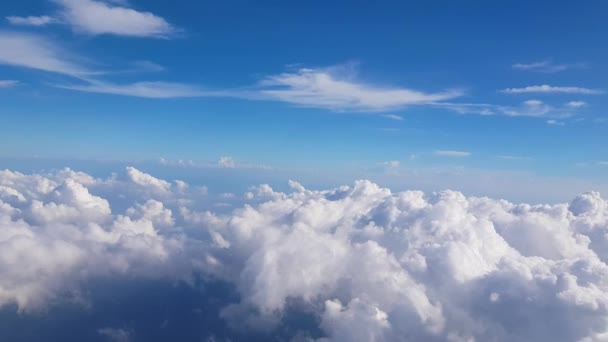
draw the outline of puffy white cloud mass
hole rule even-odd
[[[608,333],[608,204],[596,191],[579,195],[569,204],[543,205],[519,204],[487,198],[467,197],[453,190],[427,194],[417,191],[393,192],[368,181],[357,181],[354,185],[314,192],[295,182],[290,182],[293,193],[278,192],[264,184],[246,195],[249,204],[219,215],[198,205],[201,194],[183,182],[161,180],[132,167],[106,180],[67,169],[44,174],[24,174],[7,170],[0,172],[0,305],[15,305],[25,314],[61,304],[64,299],[84,296],[81,286],[89,280],[123,275],[145,279],[188,279],[194,274],[235,285],[240,297],[237,303],[226,302],[217,314],[238,330],[271,332],[297,301],[299,308],[314,317],[316,334],[299,333],[292,338],[326,341],[603,341]],[[124,340],[133,334],[123,324],[120,330],[100,326],[99,334]]]

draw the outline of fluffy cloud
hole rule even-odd
[[[137,278],[186,279],[194,273],[234,285],[239,295],[237,302],[226,300],[217,315],[243,330],[270,335],[296,309],[314,317],[307,331],[292,332],[286,339],[305,336],[310,340],[329,341],[405,341],[409,340],[492,341],[551,340],[560,341],[601,340],[608,330],[608,203],[596,191],[579,195],[569,204],[544,205],[514,204],[503,200],[469,197],[453,190],[427,194],[417,191],[393,192],[368,181],[323,191],[308,190],[297,182],[290,182],[293,193],[277,192],[267,185],[260,186],[247,197],[252,204],[221,214],[199,206],[185,182],[168,182],[130,167],[125,172],[106,180],[65,169],[47,174],[27,175],[9,171],[0,171],[0,305],[16,304],[24,313],[62,303],[62,298],[79,295],[81,285],[94,278],[124,275]],[[128,325],[117,329],[101,325],[97,333],[111,339],[132,338]]]

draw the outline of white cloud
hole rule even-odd
[[[529,160],[532,158],[522,156],[506,155],[498,155],[497,158],[505,160],[510,160],[514,161],[519,160]]]
[[[0,31],[0,58],[0,64],[22,67],[68,75],[74,77],[82,78],[91,73],[88,69],[75,62],[75,58],[71,58],[69,54],[64,51],[51,41],[35,35],[14,32]]]
[[[303,68],[291,73],[284,73],[267,77],[259,84],[260,88],[258,92],[263,98],[285,102],[308,107],[326,108],[336,110],[373,111],[384,111],[411,105],[422,105],[455,98],[462,95],[461,91],[453,90],[436,93],[427,93],[411,89],[376,86],[354,81],[350,75],[343,75],[343,68],[336,67],[321,69],[311,69]]]
[[[100,335],[105,337],[108,341],[113,342],[127,342],[131,341],[131,332],[128,331],[124,329],[112,328],[107,327],[109,328],[104,328],[97,330]]]
[[[388,119],[394,120],[397,121],[402,121],[404,120],[402,116],[397,115],[393,114],[386,114],[382,116]]]
[[[35,26],[43,26],[56,23],[60,22],[57,19],[50,16],[42,15],[44,16],[29,16],[25,17],[13,16],[7,16],[6,18],[8,22],[14,25]]]
[[[563,121],[559,121],[552,119],[545,121],[550,125],[563,126],[566,124]]]
[[[603,165],[608,166],[608,161],[602,161],[598,162],[599,165]]]
[[[575,64],[556,64],[548,60],[543,61],[530,63],[517,63],[512,65],[512,69],[518,70],[533,71],[547,73],[555,73],[575,68],[584,68],[585,64],[581,63]]]
[[[511,106],[477,103],[455,103],[447,102],[435,104],[435,106],[448,109],[465,114],[475,114],[488,116],[491,115],[502,115],[514,117],[563,118],[573,116],[580,107],[566,105],[557,107],[549,105],[539,100],[527,100],[516,106]]]
[[[566,104],[568,107],[575,108],[579,108],[583,107],[587,105],[586,102],[582,101],[571,101]]]
[[[428,194],[418,191],[393,192],[368,181],[321,191],[309,190],[296,182],[290,182],[293,193],[280,193],[265,185],[258,187],[258,202],[219,215],[201,207],[198,212],[194,198],[167,182],[129,167],[125,178],[96,179],[88,175],[67,170],[28,175],[0,170],[0,306],[16,304],[24,314],[51,305],[61,305],[66,297],[87,294],[78,289],[90,280],[127,276],[142,279],[187,279],[195,272],[201,280],[220,280],[234,285],[239,299],[209,298],[210,302],[224,299],[222,313],[214,313],[246,330],[257,323],[271,327],[278,324],[288,311],[290,301],[297,299],[313,319],[318,342],[386,340],[512,341],[517,340],[566,341],[593,340],[606,333],[608,306],[608,203],[596,192],[583,193],[568,204],[543,205],[519,204],[487,198],[467,197],[457,191],[442,191]],[[124,342],[132,336],[128,329],[105,327],[97,332],[104,337]],[[166,189],[161,197],[150,198],[159,188]],[[126,202],[125,211],[115,210]]]
[[[139,185],[143,187],[150,188],[161,193],[169,191],[171,187],[170,183],[160,179],[156,178],[133,167],[127,167],[127,174],[130,180],[134,183]]]
[[[434,154],[439,156],[458,157],[467,157],[471,156],[471,152],[464,151],[448,150],[438,150],[434,151]]]
[[[396,168],[400,166],[400,162],[396,160],[391,160],[393,161],[387,161],[382,163],[382,165],[383,165],[390,168]]]
[[[19,81],[13,80],[0,80],[0,88],[8,88],[13,87],[19,84]]]
[[[74,31],[81,33],[95,35],[107,34],[124,36],[141,37],[168,38],[176,33],[177,29],[170,24],[163,18],[148,12],[142,12],[122,6],[125,4],[117,3],[112,4],[106,1],[86,0],[55,0],[62,8],[60,16],[64,22],[70,25]]]
[[[85,85],[58,85],[57,87],[76,91],[127,96],[162,99],[171,98],[199,97],[208,95],[204,92],[194,86],[180,83],[162,82],[158,81],[154,82],[140,82],[128,84],[119,84],[90,80],[90,83]]]
[[[219,167],[224,168],[234,168],[236,167],[236,163],[234,159],[232,157],[226,156],[224,156],[220,158],[217,163]]]
[[[529,86],[521,88],[509,88],[499,91],[503,93],[514,94],[537,93],[547,93],[545,94],[556,93],[579,94],[592,95],[604,94],[606,92],[602,90],[579,87],[572,87],[552,86],[544,84],[546,85],[541,85]]]

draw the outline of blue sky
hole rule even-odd
[[[604,42],[608,29],[604,16],[608,4],[597,0],[584,3],[511,1],[500,4],[483,2],[349,2],[155,1],[30,0],[0,3],[0,167],[31,169],[31,159],[40,159],[36,167],[81,165],[83,160],[91,161],[89,169],[100,169],[98,162],[147,163],[151,169],[187,167],[196,175],[216,167],[234,169],[235,179],[252,172],[265,174],[257,180],[280,183],[289,178],[303,179],[313,186],[366,177],[397,186],[430,190],[448,187],[475,194],[490,194],[514,199],[567,200],[581,191],[592,189],[608,191],[608,132],[607,96],[608,48]],[[219,163],[220,157],[230,157],[230,164]]]

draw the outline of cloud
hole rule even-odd
[[[490,104],[478,103],[458,103],[446,102],[435,104],[435,106],[452,110],[464,114],[475,114],[487,116],[494,115],[502,115],[514,117],[563,118],[573,116],[580,107],[568,105],[560,106],[556,107],[545,103],[539,100],[527,100],[516,106],[511,106]]]
[[[575,68],[584,68],[585,64],[581,63],[575,64],[556,64],[551,61],[547,60],[545,61],[536,62],[530,63],[517,63],[512,65],[512,68],[516,70],[532,71],[546,73],[555,73]]]
[[[163,18],[151,13],[139,11],[128,7],[127,1],[97,0],[50,0],[60,6],[59,12],[53,16],[46,15],[42,16],[29,16],[25,17],[13,16],[5,17],[10,23],[16,25],[41,26],[52,24],[62,24],[69,25],[74,32],[90,35],[111,35],[135,37],[160,38],[169,38],[175,36],[180,30],[169,23]]]
[[[6,31],[0,31],[0,58],[0,64],[34,69],[49,72],[67,75],[74,77],[81,78],[85,77],[91,74],[92,72],[75,61],[77,58],[72,57],[53,42],[47,39],[35,35]]]
[[[240,162],[229,156],[222,156],[216,161],[212,162],[206,161],[181,160],[175,160],[164,158],[160,158],[159,163],[166,166],[185,167],[208,169],[220,168],[229,169],[251,169],[270,170],[274,168],[268,165],[245,162]]]
[[[236,167],[236,163],[232,157],[224,156],[220,158],[217,163],[219,167],[224,168],[234,168]]]
[[[171,184],[163,180],[156,178],[133,167],[127,167],[127,174],[130,180],[134,183],[146,188],[149,188],[161,193],[166,192],[170,190]]]
[[[8,88],[13,87],[19,84],[19,81],[13,80],[0,80],[0,88]]]
[[[550,125],[563,126],[566,124],[563,121],[559,121],[552,119],[545,121]]]
[[[390,168],[398,168],[400,166],[400,162],[396,160],[390,160],[392,161],[387,161],[382,163],[382,165],[383,165]]]
[[[234,341],[245,336],[259,336],[261,340],[290,340],[305,336],[314,341],[424,340],[479,341],[545,340],[560,341],[592,340],[605,333],[608,304],[608,204],[596,191],[582,194],[567,204],[514,204],[507,201],[465,196],[459,192],[447,190],[428,194],[418,191],[395,192],[364,180],[329,190],[310,190],[296,182],[290,182],[291,193],[277,192],[267,185],[258,187],[257,202],[219,214],[198,205],[190,187],[180,187],[131,167],[125,173],[104,180],[67,169],[39,175],[0,170],[0,306],[16,305],[23,314],[45,315],[44,307],[65,305],[74,310],[74,297],[86,301],[88,283],[125,276],[138,289],[157,278],[172,283],[177,279],[185,279],[184,286],[194,286],[193,273],[199,283],[219,281],[232,285],[239,295],[227,297],[205,285],[203,304],[210,316],[223,318]],[[93,333],[119,342],[139,335],[116,317],[105,317]],[[163,309],[153,318],[154,323],[165,325],[167,310]],[[100,312],[87,317],[96,317],[104,311],[93,305],[81,310]],[[171,311],[183,306],[170,304]],[[110,298],[122,298],[115,291]],[[140,312],[130,306],[127,311]]]
[[[509,155],[498,155],[497,158],[505,160],[517,161],[518,160],[530,160],[532,159],[528,157]]]
[[[113,342],[127,342],[131,341],[131,333],[128,331],[123,329],[109,328],[103,328],[98,330],[99,335],[106,337],[108,341]]]
[[[608,166],[608,161],[601,161],[597,163],[600,165],[604,165]]]
[[[45,16],[29,16],[25,17],[13,16],[7,16],[6,18],[8,22],[14,25],[33,26],[44,26],[60,22],[55,18],[49,16],[43,15]]]
[[[597,95],[606,93],[602,90],[579,87],[571,87],[551,86],[546,84],[542,85],[529,86],[521,88],[508,88],[500,91],[500,92],[510,94],[540,93],[550,94],[553,93],[581,94],[590,95]]]
[[[99,35],[106,34],[122,36],[159,38],[168,38],[174,35],[178,30],[161,17],[148,12],[141,12],[124,6],[125,4],[121,2],[117,2],[111,3],[107,1],[83,0],[55,0],[62,8],[60,15],[63,22],[70,25],[75,32],[92,35]]]
[[[60,88],[84,92],[140,97],[145,98],[165,99],[170,98],[200,97],[210,95],[210,93],[205,93],[195,86],[180,83],[164,82],[159,81],[149,82],[140,82],[128,84],[118,84],[93,80],[89,80],[90,83],[85,85],[56,85]]]
[[[586,102],[582,101],[571,101],[567,103],[566,106],[573,108],[579,108],[584,107],[588,104]]]
[[[260,82],[257,92],[263,98],[308,107],[324,108],[334,110],[369,111],[373,112],[390,110],[411,105],[422,105],[455,98],[463,95],[461,91],[453,90],[436,93],[427,93],[411,89],[376,86],[355,81],[343,71],[344,67],[332,67],[323,69],[315,69],[303,68],[294,72],[268,76]]]
[[[458,157],[467,157],[471,156],[471,152],[464,151],[448,150],[437,150],[433,152],[435,153],[434,154],[438,156]]]
[[[388,119],[394,120],[397,121],[402,121],[404,120],[402,116],[397,115],[393,114],[386,114],[382,116]]]

